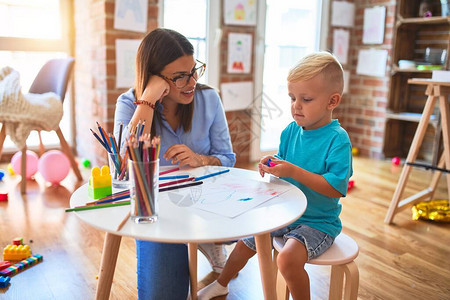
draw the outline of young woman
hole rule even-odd
[[[139,122],[145,121],[144,133],[151,133],[161,136],[160,165],[176,164],[197,167],[205,165],[214,165],[233,166],[235,162],[235,155],[232,151],[232,147],[225,115],[221,101],[216,91],[208,86],[197,84],[197,80],[203,75],[206,65],[193,57],[193,45],[182,35],[170,29],[156,29],[148,34],[139,45],[136,61],[136,78],[135,87],[118,98],[115,116],[115,134],[118,135],[120,123],[128,124],[129,128]],[[189,284],[189,277],[187,247],[183,244],[165,244],[136,240],[137,254],[138,291],[139,299],[187,299]],[[204,246],[209,249],[216,248],[215,253],[220,255],[216,247]]]

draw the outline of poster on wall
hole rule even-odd
[[[347,64],[348,60],[348,55],[349,43],[350,35],[348,30],[338,29],[334,29],[333,34],[333,53],[341,64]]]
[[[130,31],[143,32],[147,32],[147,22],[148,0],[116,0],[115,6],[114,25],[114,29],[126,30]]]
[[[237,25],[252,26],[256,25],[256,21],[257,9],[256,5],[258,0],[224,0],[224,23],[228,25]]]
[[[385,6],[378,6],[371,8],[366,8],[364,11],[364,15],[363,38],[363,44],[383,44],[384,35],[386,8]]]
[[[230,33],[228,36],[228,52],[227,73],[250,73],[251,67],[251,58],[252,34]]]
[[[374,76],[381,77],[385,77],[387,59],[388,51],[384,50],[368,49],[370,50],[360,50],[358,56],[358,60],[356,73],[362,75]]]
[[[138,48],[141,40],[134,40],[116,39],[116,88],[128,88],[134,86],[135,74],[135,61]]]
[[[230,111],[243,110],[247,109],[251,106],[253,99],[253,82],[232,82],[230,83],[223,83],[220,85],[221,95],[225,111]]]
[[[332,26],[343,27],[353,27],[354,25],[355,5],[352,3],[344,1],[333,1],[332,6],[332,15],[331,24]]]

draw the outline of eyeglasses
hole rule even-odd
[[[202,64],[198,67],[194,67],[194,68],[190,74],[186,74],[177,76],[173,78],[169,78],[161,74],[157,75],[162,78],[173,82],[175,86],[179,89],[184,88],[189,82],[192,76],[192,78],[197,82],[200,77],[204,74],[206,68],[206,64],[196,59],[197,63]]]

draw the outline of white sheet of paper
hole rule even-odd
[[[346,70],[345,69],[343,74],[344,76],[344,84],[343,93],[346,94],[349,92],[349,86],[350,76],[350,72]]]
[[[348,55],[349,43],[350,35],[348,30],[338,29],[334,29],[333,34],[333,52],[341,64],[347,64],[348,60]]]
[[[269,184],[265,182],[247,179],[243,180],[230,174],[223,174],[214,178],[216,179],[210,182],[205,179],[201,195],[197,195],[196,203],[192,207],[224,216],[232,218],[237,216],[275,197],[276,197],[293,188],[289,183]]]
[[[388,51],[386,50],[380,50],[371,49],[367,50],[360,50],[358,56],[358,60],[356,73],[362,75],[374,76],[381,77],[385,76]]]
[[[342,1],[333,1],[332,6],[332,17],[331,24],[332,26],[345,27],[353,27],[354,25],[355,6],[353,3]]]
[[[115,0],[114,29],[126,30],[140,32],[147,32],[147,22],[148,0]]]
[[[257,8],[256,6],[258,1],[252,0],[224,0],[224,23],[231,25],[242,25],[251,26],[256,25],[257,15]]]
[[[366,8],[364,11],[364,15],[363,38],[363,44],[382,44],[384,39],[385,18],[386,14],[386,6],[377,6],[372,8]]]
[[[221,93],[225,111],[229,111],[244,110],[250,108],[253,98],[253,82],[234,82],[230,83],[223,83],[220,85]]]
[[[228,54],[227,73],[250,73],[251,68],[252,40],[252,34],[229,33],[228,38]]]
[[[134,40],[116,39],[116,88],[128,88],[134,86],[135,74],[135,61],[138,48],[141,40]]]

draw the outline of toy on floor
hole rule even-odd
[[[358,156],[359,152],[359,149],[356,147],[352,147],[352,155],[354,156]]]
[[[23,245],[23,238],[19,237],[18,237],[14,239],[13,238],[12,244],[17,246],[22,245]]]
[[[91,171],[91,176],[89,179],[89,183],[88,192],[90,197],[94,199],[98,199],[112,194],[112,179],[110,173],[109,167],[105,165],[101,169],[101,171],[99,167],[94,167]]]
[[[3,259],[6,260],[12,260],[16,261],[21,260],[27,258],[31,256],[31,251],[29,246],[27,245],[18,245],[20,246],[14,245],[8,245],[4,248],[3,253]]]
[[[0,276],[0,288],[5,288],[9,285],[10,279],[10,277],[8,276]]]
[[[0,261],[0,271],[11,266],[11,263],[8,261]]]
[[[13,164],[9,163],[7,168],[11,176],[14,176],[15,174],[14,169],[13,171],[12,165]]]
[[[354,180],[349,180],[348,185],[348,187],[347,192],[351,190],[354,186]]]
[[[19,262],[14,265],[7,268],[1,271],[0,272],[0,276],[11,276],[17,274],[18,272],[23,270],[43,260],[43,256],[38,254],[36,254],[32,256]]]
[[[3,201],[8,201],[8,193],[4,192],[1,192],[0,190],[0,202]]]
[[[398,166],[400,163],[400,158],[396,156],[397,157],[393,157],[391,161],[393,165],[394,165]]]
[[[38,163],[38,169],[43,178],[48,182],[54,185],[58,185],[68,174],[70,170],[70,162],[64,153],[58,150],[50,150],[42,155]]]
[[[5,175],[5,171],[0,169],[0,181],[2,181]]]
[[[82,162],[82,164],[85,168],[89,168],[91,165],[91,164],[90,160],[86,159],[85,158]]]
[[[32,176],[37,172],[38,168],[38,162],[39,158],[37,154],[33,151],[27,150],[26,153],[26,169],[25,178],[30,180]],[[15,174],[17,174],[21,175],[21,167],[22,151],[18,151],[20,152],[15,153],[12,158],[11,160],[12,170],[13,168]]]

